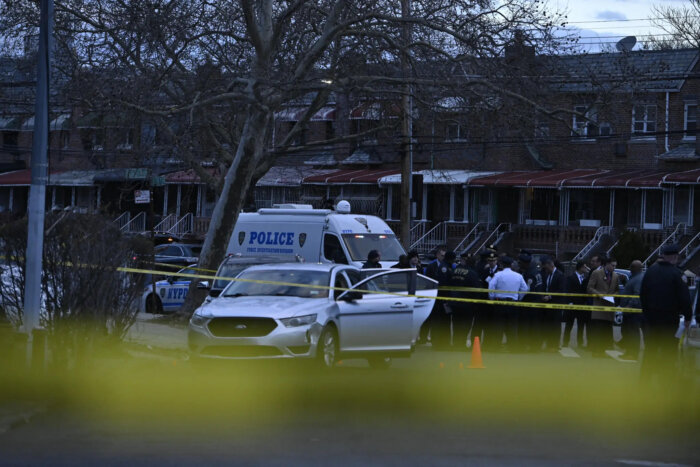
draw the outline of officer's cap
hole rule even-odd
[[[530,263],[532,260],[532,258],[530,254],[525,252],[522,252],[518,257],[519,261],[521,261],[525,263]]]
[[[678,245],[676,244],[667,244],[662,247],[661,252],[662,255],[672,255],[679,254],[680,249]]]

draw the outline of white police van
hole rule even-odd
[[[281,204],[274,207],[261,209],[254,213],[240,213],[227,249],[227,254],[238,254],[242,256],[259,255],[298,255],[310,263],[333,263],[354,265],[361,267],[371,250],[376,250],[381,254],[381,267],[390,267],[398,262],[399,256],[406,253],[391,229],[382,219],[372,215],[354,214],[350,213],[350,204],[346,201],[340,201],[334,210],[326,209],[313,209],[312,205],[298,204]]]

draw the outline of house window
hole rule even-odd
[[[326,121],[325,124],[325,139],[328,140],[333,139],[335,135],[334,132],[334,122],[332,121]]]
[[[692,104],[685,104],[685,121],[684,125],[685,137],[691,138],[695,138],[697,133],[697,104],[696,103]]]
[[[70,145],[70,133],[69,131],[61,130],[59,133],[59,143],[61,148],[64,149],[68,149]]]
[[[459,123],[455,122],[451,122],[447,124],[447,130],[446,139],[455,141],[462,140],[466,139],[466,131]]]
[[[134,138],[134,130],[135,129],[131,128],[121,130],[120,136],[121,140],[117,147],[119,149],[128,150],[133,148]]]
[[[632,128],[633,135],[648,135],[656,132],[656,105],[633,105]]]
[[[19,132],[15,131],[3,131],[2,143],[4,148],[9,149],[13,149],[18,146],[19,136]]]
[[[545,122],[536,122],[534,133],[534,136],[537,141],[545,141],[549,139],[551,134],[550,129],[549,123]]]
[[[82,139],[83,149],[86,151],[100,151],[104,149],[104,143],[105,137],[104,129],[89,129],[84,131],[82,135]]]
[[[596,109],[587,105],[576,105],[574,108],[574,112],[572,126],[572,136],[578,137],[589,138],[595,137],[597,134],[597,113]]]

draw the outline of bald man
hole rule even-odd
[[[637,360],[639,355],[640,349],[641,313],[625,312],[623,316],[622,329],[621,327],[622,337],[621,344],[625,351],[623,355],[619,358],[626,360]],[[634,295],[638,296],[640,294],[641,286],[644,275],[642,262],[638,260],[633,260],[630,265],[631,276],[626,285],[623,291],[623,295]],[[639,298],[624,298],[622,301],[622,307],[641,309],[641,302]]]

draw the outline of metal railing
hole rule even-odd
[[[682,255],[687,255],[690,251],[696,247],[700,246],[700,232],[698,232],[694,237],[689,240],[684,247],[680,249],[679,254]]]
[[[478,252],[484,249],[487,245],[492,244],[497,245],[503,237],[503,235],[511,230],[511,223],[501,223],[488,235],[475,251]]]
[[[460,242],[454,249],[455,252],[461,252],[465,244],[470,244],[474,242],[483,231],[485,229],[485,225],[481,222],[477,222],[471,230]]]
[[[678,223],[674,230],[662,241],[656,249],[652,251],[650,255],[643,261],[643,267],[647,268],[649,263],[659,254],[664,245],[677,242],[679,238],[687,232],[687,225],[684,223]]]
[[[193,223],[194,217],[192,213],[187,213],[175,223],[173,227],[167,232],[177,236],[181,236],[188,233],[191,233],[193,229]]]
[[[169,232],[173,227],[177,221],[177,217],[173,214],[169,214],[159,222],[154,228],[155,231],[165,232]]]
[[[608,235],[612,233],[613,229],[611,226],[600,226],[596,231],[592,239],[570,260],[571,264],[575,264],[577,261],[581,260],[587,256],[596,246],[601,240],[604,235]]]
[[[122,232],[134,232],[138,233],[146,231],[146,213],[142,211],[128,221],[121,229]]]
[[[119,229],[122,231],[124,230],[124,226],[128,224],[130,222],[131,218],[131,213],[127,211],[123,213],[114,220],[113,222],[118,225]]]
[[[428,224],[428,221],[418,220],[415,225],[410,228],[409,233],[409,243],[412,245],[419,239],[424,236],[426,232],[426,228]]]
[[[421,254],[427,253],[434,248],[445,243],[446,242],[447,228],[447,221],[443,221],[436,225],[417,240],[409,246],[409,250],[416,250]]]

